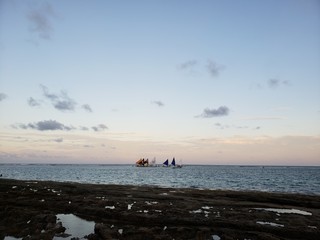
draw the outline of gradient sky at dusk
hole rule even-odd
[[[188,164],[320,165],[320,2],[316,0],[222,1],[139,0],[135,1],[72,1],[0,0],[0,163],[133,163],[140,157],[157,158],[158,163],[173,156]]]

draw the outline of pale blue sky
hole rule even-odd
[[[312,0],[255,1],[251,0],[237,1],[46,1],[0,0],[0,133],[0,162],[59,162],[130,163],[141,157],[156,157],[161,161],[174,155],[187,163],[232,164],[265,164],[320,165],[320,58],[320,1]]]

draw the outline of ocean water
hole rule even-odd
[[[86,183],[107,184],[121,184],[158,186],[162,187],[185,188],[215,189],[236,190],[254,190],[272,192],[284,192],[310,194],[320,195],[320,167],[309,167],[247,166],[222,166],[200,165],[189,165],[176,169],[161,167],[136,167],[132,165],[67,165],[59,164],[55,165],[37,164],[28,165],[10,164],[0,164],[0,170],[1,178],[7,178],[25,180],[43,180],[62,181]]]

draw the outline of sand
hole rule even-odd
[[[10,236],[26,239],[63,239],[67,237],[77,239],[75,235],[68,235],[69,229],[59,216],[63,216],[84,219],[83,224],[90,223],[91,232],[85,236],[89,239],[320,239],[320,195],[314,195],[288,194],[276,193],[188,189],[179,189],[144,186],[137,186],[90,184],[38,181],[22,181],[7,179],[0,179],[0,239]]]

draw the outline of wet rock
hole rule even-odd
[[[71,236],[71,234],[63,233],[54,234],[56,235],[54,236],[59,237],[66,238]]]
[[[99,236],[97,234],[93,233],[91,234],[90,234],[87,236],[84,237],[87,238],[89,240],[99,240]]]
[[[95,234],[97,234],[100,238],[105,239],[112,239],[112,235],[114,234],[114,230],[110,229],[110,227],[101,223],[96,223],[94,229]]]
[[[53,232],[59,233],[63,232],[67,229],[64,227],[63,227],[61,222],[59,222],[55,224],[53,230],[55,231]]]

